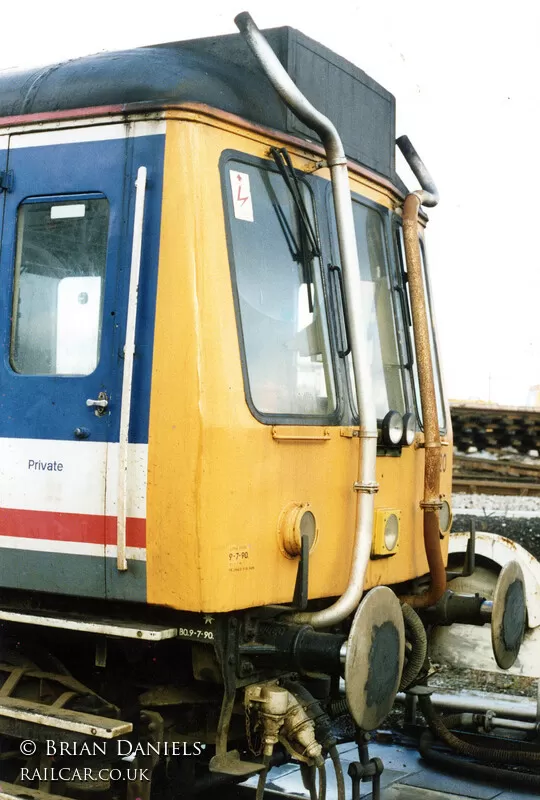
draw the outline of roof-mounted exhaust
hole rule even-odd
[[[419,239],[418,216],[421,203],[428,207],[435,207],[439,200],[439,194],[431,177],[407,136],[400,136],[396,142],[423,189],[408,194],[403,207],[403,236],[410,296],[424,433],[424,497],[421,505],[424,517],[424,546],[431,577],[430,589],[422,595],[411,595],[400,599],[414,607],[427,607],[436,603],[445,591],[447,582],[445,563],[441,549],[439,512],[442,507],[442,499],[440,493],[441,445],[434,377],[428,315],[428,304]]]
[[[363,593],[365,575],[370,556],[373,524],[374,494],[377,490],[376,471],[377,424],[370,364],[365,333],[358,311],[362,308],[362,292],[347,161],[340,137],[333,123],[313,106],[297,87],[248,13],[244,11],[235,18],[236,24],[256,58],[261,68],[279,95],[296,116],[319,135],[326,151],[326,159],[331,175],[339,247],[346,299],[350,317],[349,324],[360,428],[360,446],[358,480],[353,486],[358,495],[356,532],[349,583],[343,595],[331,606],[320,611],[295,613],[291,617],[294,622],[310,624],[318,628],[335,625],[356,610]]]
[[[429,207],[433,207],[437,205],[439,201],[439,194],[436,186],[430,174],[407,136],[403,135],[396,140],[396,143],[421,186],[422,190],[415,192],[419,198],[422,205]]]

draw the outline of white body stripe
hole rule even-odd
[[[10,149],[74,143],[102,141],[165,134],[166,124],[165,120],[148,120],[102,125],[88,125],[88,120],[77,123],[86,127],[61,127],[55,130],[43,130],[25,133],[14,132],[11,137]]]
[[[99,544],[41,539],[22,537],[0,536],[0,548],[61,554],[79,555],[80,556],[107,557],[117,559],[117,545],[108,545],[104,546]],[[126,549],[127,560],[140,561],[146,561],[146,548],[128,547]]]
[[[82,514],[116,516],[116,497],[118,481],[118,443],[77,441],[0,438],[0,508]],[[128,481],[127,516],[142,519],[146,518],[146,497],[148,444],[130,444],[128,450]],[[107,489],[105,501],[104,491],[105,485]]]

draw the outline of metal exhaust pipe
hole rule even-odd
[[[428,207],[435,207],[439,201],[439,192],[430,174],[407,136],[403,135],[396,140],[396,143],[406,160],[411,170],[419,182],[422,188],[422,192],[414,192],[419,197],[421,205]]]
[[[436,603],[446,590],[446,570],[440,544],[439,525],[439,512],[442,505],[440,491],[441,440],[440,436],[428,318],[427,292],[422,273],[422,260],[418,235],[418,215],[421,204],[433,207],[438,203],[439,197],[437,189],[429,173],[407,137],[402,135],[396,142],[423,189],[408,194],[403,209],[403,234],[408,277],[423,421],[425,457],[424,474],[424,497],[421,503],[424,515],[424,547],[431,578],[430,590],[423,595],[402,596],[401,600],[416,608],[427,607]]]
[[[295,623],[310,624],[316,629],[335,625],[355,611],[362,596],[366,571],[370,556],[373,526],[374,494],[377,490],[376,471],[377,424],[371,373],[368,356],[366,339],[358,310],[362,307],[361,299],[362,293],[347,162],[341,139],[333,123],[313,106],[297,87],[248,13],[244,12],[235,17],[235,22],[266,76],[282,99],[298,118],[319,135],[326,151],[326,159],[331,175],[339,247],[349,319],[353,365],[359,413],[360,441],[358,479],[353,488],[358,492],[356,532],[349,583],[343,595],[331,606],[320,611],[295,613],[288,618]]]

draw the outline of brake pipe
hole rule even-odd
[[[359,453],[358,476],[353,488],[357,495],[356,528],[348,584],[343,595],[327,608],[313,612],[299,612],[288,615],[287,619],[295,623],[308,624],[315,628],[325,628],[338,624],[356,610],[363,593],[366,573],[371,553],[374,510],[374,495],[378,489],[376,478],[377,422],[370,362],[364,325],[359,310],[363,307],[361,282],[347,162],[342,142],[333,123],[313,106],[297,87],[248,13],[244,12],[235,17],[235,23],[252,51],[260,67],[281,98],[299,119],[319,135],[325,149],[326,163],[330,171],[346,303],[349,310],[349,326],[359,421]]]

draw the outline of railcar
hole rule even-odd
[[[397,141],[422,187],[410,194],[395,169],[395,98],[355,66],[295,30],[280,27],[261,34],[245,13],[236,19],[242,33],[87,57],[43,69],[0,75],[0,318],[2,329],[0,416],[0,694],[1,774],[5,795],[124,798],[187,796],[222,780],[261,775],[281,757],[321,769],[336,747],[326,720],[332,708],[350,713],[359,738],[386,718],[399,688],[414,686],[425,674],[425,627],[436,622],[492,623],[496,661],[509,667],[518,653],[525,621],[525,587],[520,567],[512,562],[502,571],[494,600],[448,592],[446,567],[451,516],[452,434],[438,357],[424,241],[426,207],[437,203],[436,187],[407,138]]]

